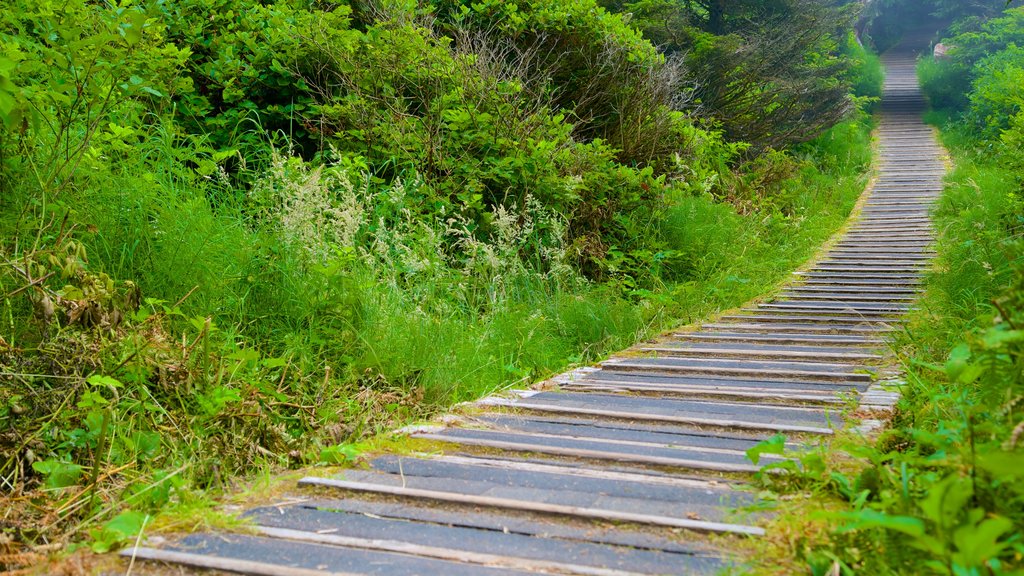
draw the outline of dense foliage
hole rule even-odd
[[[0,534],[0,558],[16,542],[39,543],[91,537],[93,549],[105,550],[140,529],[158,510],[202,505],[204,490],[220,490],[241,472],[352,459],[364,438],[456,402],[593,359],[679,318],[694,318],[761,294],[839,226],[858,194],[869,158],[866,118],[854,114],[854,84],[863,96],[877,95],[878,64],[850,40],[839,12],[817,11],[826,21],[780,44],[765,44],[769,31],[739,29],[750,16],[731,13],[687,31],[690,45],[661,46],[652,27],[592,1],[360,2],[178,0],[117,4],[15,0],[0,16],[0,482],[11,503]],[[778,3],[774,24],[803,28],[809,3]]]
[[[969,22],[978,23],[996,16],[1019,0],[973,0],[966,2],[959,0],[865,0],[857,25],[858,32],[866,42],[870,42],[880,51],[884,51],[897,43],[906,32],[924,30],[930,33],[952,23],[959,26]]]
[[[604,1],[605,5],[631,14],[631,23],[637,26],[672,58],[679,61],[690,88],[690,99],[684,106],[712,119],[730,138],[750,143],[756,151],[809,140],[847,115],[854,105],[848,85],[856,60],[843,56],[857,49],[850,31],[855,12],[847,5],[811,0],[681,2],[672,0]],[[878,96],[865,85],[869,92],[857,95]]]

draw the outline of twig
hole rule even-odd
[[[1004,321],[1009,324],[1011,328],[1015,330],[1019,329],[1011,316],[1007,312],[1002,305],[998,299],[993,299],[993,304],[1000,313]]]
[[[130,576],[135,562],[137,553],[142,536],[145,528],[150,516],[147,514],[144,518],[135,542],[132,553],[129,565],[124,576]]]
[[[38,279],[36,279],[25,285],[5,295],[4,299],[10,298],[38,284],[40,284],[56,274],[56,272],[51,272]]]
[[[173,304],[172,308],[179,306],[196,291],[199,287],[199,285],[196,285],[191,289],[174,304]]]

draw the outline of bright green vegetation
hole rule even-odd
[[[1024,569],[1024,166],[1023,55],[1018,47],[1024,33],[1024,8],[1013,8],[995,19],[958,19],[943,42],[952,47],[948,60],[921,59],[919,70],[922,84],[934,107],[930,119],[940,126],[954,165],[935,213],[938,259],[920,306],[896,341],[896,351],[906,373],[906,386],[893,423],[872,445],[850,438],[805,458],[806,472],[795,484],[815,494],[817,511],[782,520],[782,532],[803,531],[807,536],[777,543],[796,559],[790,570],[809,568],[813,574],[987,575],[1021,574]]]
[[[653,20],[618,15],[639,5],[600,7],[592,1],[532,2],[333,3],[172,0],[124,5],[17,0],[0,17],[0,487],[12,497],[0,542],[90,541],[102,551],[137,532],[160,509],[193,510],[246,473],[355,459],[365,438],[488,392],[532,381],[631,344],[644,335],[727,308],[769,290],[841,225],[861,190],[869,160],[869,119],[856,110],[879,92],[879,65],[847,33],[853,13],[800,1],[703,6],[687,1],[662,5],[690,24],[670,46],[654,37]],[[757,56],[771,24],[802,28],[799,42],[788,36],[774,65]]]

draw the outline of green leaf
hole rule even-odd
[[[137,460],[141,462],[152,459],[158,452],[161,445],[161,437],[159,433],[147,431],[140,431],[132,434],[129,438],[129,445],[135,451]]]
[[[144,11],[138,10],[134,10],[128,14],[128,22],[122,28],[125,39],[130,46],[141,42],[143,35],[143,29],[147,19],[147,15]]]
[[[920,519],[908,516],[891,515],[871,509],[866,509],[856,512],[843,513],[839,516],[848,522],[838,528],[838,532],[843,533],[857,530],[873,528],[881,528],[898,532],[916,537],[924,535],[924,522]]]
[[[965,370],[972,355],[969,346],[965,343],[961,343],[952,350],[945,365],[945,371],[950,380],[957,381],[961,373]]]
[[[786,440],[786,436],[782,434],[777,434],[757,444],[746,451],[746,455],[749,460],[755,464],[759,464],[760,459],[762,454],[773,454],[780,455],[784,453]]]
[[[92,386],[102,386],[114,388],[123,388],[124,384],[118,380],[110,376],[100,375],[97,374],[89,377],[86,382]]]
[[[975,525],[973,522],[959,527],[954,533],[953,540],[958,551],[956,558],[959,564],[968,567],[983,567],[986,562],[1002,553],[1009,545],[1004,542],[998,542],[1001,538],[1013,529],[1013,522],[1006,518],[1000,517],[994,517],[983,521]],[[976,511],[983,515],[983,511],[979,509]]]
[[[135,538],[143,528],[148,519],[148,515],[135,511],[123,511],[98,529],[91,530],[90,535],[95,539],[91,547],[94,552],[105,553],[124,541]]]
[[[32,463],[32,469],[41,474],[45,475],[45,485],[49,488],[58,489],[76,485],[82,474],[82,467],[76,464],[52,459],[48,459],[43,461],[37,461]]]
[[[1002,348],[1005,344],[1024,342],[1024,330],[1005,330],[998,328],[992,328],[986,332],[982,340],[984,346],[988,349],[995,349]]]
[[[285,366],[288,364],[288,360],[284,358],[275,357],[273,358],[267,358],[262,361],[263,367],[268,368],[276,368]]]
[[[1024,474],[1024,466],[1021,465],[1024,458],[1019,453],[1015,453],[1000,450],[979,455],[977,459],[977,467],[991,474],[994,479],[1009,482],[1021,478]]]
[[[919,501],[919,506],[926,518],[944,529],[948,527],[957,516],[972,496],[973,490],[970,481],[955,475],[950,475],[933,485],[925,497]]]
[[[319,458],[321,463],[332,464],[338,464],[357,461],[363,452],[363,447],[358,444],[340,444],[322,449]]]
[[[98,391],[84,391],[76,405],[76,406],[83,409],[87,409],[109,405],[109,401],[105,398]]]

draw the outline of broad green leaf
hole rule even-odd
[[[90,534],[94,540],[92,547],[93,551],[99,553],[106,553],[122,542],[136,537],[143,528],[148,519],[148,515],[135,511],[123,511],[98,529],[91,530]]]
[[[48,488],[63,488],[75,485],[81,477],[82,473],[82,467],[76,464],[52,459],[48,460],[33,462],[32,469],[46,477],[45,484]]]
[[[1024,474],[1024,455],[1017,453],[998,450],[992,452],[979,455],[977,459],[977,467],[991,474],[995,480],[1010,481],[1021,478]]]
[[[268,368],[276,368],[285,366],[288,364],[288,360],[284,358],[274,357],[276,358],[265,358],[262,362],[263,367]]]
[[[945,365],[945,370],[948,376],[951,380],[956,381],[967,366],[971,356],[971,350],[967,344],[961,343],[952,350]]]
[[[756,465],[759,464],[762,454],[775,454],[779,455],[783,454],[785,450],[786,436],[782,434],[777,434],[757,444],[746,451],[747,458]]]
[[[856,512],[843,513],[839,516],[848,522],[839,527],[838,532],[844,532],[872,528],[882,528],[895,531],[917,537],[924,535],[924,523],[921,519],[908,516],[891,515],[871,509],[866,509]]]
[[[1024,330],[1005,330],[997,328],[992,328],[986,332],[982,340],[985,347],[989,349],[993,349],[1000,348],[1006,344],[1024,342]]]
[[[115,388],[123,388],[124,384],[115,378],[108,376],[95,374],[89,377],[86,381],[92,386],[103,386]]]
[[[363,452],[362,446],[355,444],[340,444],[322,449],[319,458],[321,462],[329,464],[338,464],[348,462],[355,462]]]
[[[984,520],[976,525],[972,523],[961,526],[954,533],[953,540],[957,549],[956,559],[963,565],[969,567],[982,567],[985,562],[999,555],[1008,547],[1007,543],[998,541],[1005,535],[1013,529],[1013,522],[1006,518],[1000,517],[995,517]]]

